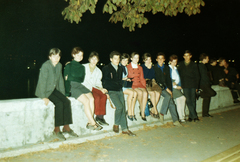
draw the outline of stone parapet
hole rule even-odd
[[[43,100],[36,98],[30,99],[24,99],[4,100],[0,101],[0,150],[6,150],[6,149],[19,147],[31,144],[36,144],[45,141],[49,137],[50,137],[54,129],[54,105],[50,102],[48,106],[45,106]],[[88,120],[84,112],[84,108],[82,104],[76,100],[74,98],[70,97],[72,107],[72,111],[73,123],[69,126],[80,136],[90,136],[99,132],[87,129],[86,130],[86,125]],[[218,109],[224,107],[233,105],[233,101],[230,90],[226,87],[213,86],[212,88],[217,92],[216,96],[212,98],[210,106],[210,110]],[[142,120],[139,114],[140,111],[138,101],[135,107],[135,114],[137,118],[137,121],[128,121],[128,126],[131,127],[138,126],[148,122],[148,124],[158,121],[150,116],[147,117],[147,122]],[[111,108],[107,100],[106,110],[107,114],[104,118],[110,125],[104,127],[102,131],[106,131],[111,130],[114,123],[114,112],[115,110]],[[202,110],[202,99],[197,100],[197,111],[199,114]],[[160,110],[163,99],[162,96],[158,105],[158,110]],[[169,112],[165,116],[165,120],[170,120],[171,116]],[[188,110],[186,107],[186,114],[188,114]]]

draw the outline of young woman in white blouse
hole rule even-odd
[[[173,92],[172,90],[173,98],[174,100],[175,98],[177,109],[177,111],[179,116],[180,122],[184,123],[185,121],[185,107],[186,99],[184,95],[182,94],[181,89],[182,91],[180,75],[179,74],[176,66],[178,61],[178,57],[175,55],[171,55],[169,59],[170,75],[172,80]]]
[[[102,87],[102,83],[101,81],[102,77],[102,73],[100,69],[96,66],[99,60],[99,56],[97,52],[91,52],[91,53],[89,56],[89,63],[85,64],[83,64],[85,67],[85,76],[84,81],[82,84],[92,92],[94,99],[94,103],[95,107],[94,112],[96,116],[95,120],[101,125],[110,125],[105,121],[104,116],[105,114],[106,116],[106,105],[107,93],[108,91]]]

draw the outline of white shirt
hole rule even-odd
[[[172,67],[169,63],[169,67],[172,69],[172,73],[171,76],[173,81],[174,79],[173,83],[174,81],[177,85],[174,85],[173,88],[177,88],[179,81],[180,83],[180,79],[179,76],[177,72],[177,68],[176,67],[172,68]]]
[[[102,73],[100,69],[96,66],[93,72],[91,73],[89,65],[89,63],[84,64],[82,65],[85,66],[85,76],[84,80],[82,84],[91,91],[92,91],[92,89],[93,87],[97,89],[102,88],[102,83],[101,81],[102,77]]]

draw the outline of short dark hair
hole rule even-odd
[[[187,53],[189,53],[191,55],[193,54],[189,51],[191,50],[185,50],[184,54]]]
[[[206,58],[209,57],[206,53],[205,53],[201,53],[203,54],[200,54],[199,59],[200,61],[204,61],[202,60]]]
[[[128,59],[128,61],[130,57],[129,54],[125,53],[124,52],[121,56],[121,60],[126,59]]]
[[[164,56],[164,60],[165,58],[165,54],[162,52],[158,52],[156,56],[156,58],[159,56]]]
[[[226,58],[222,57],[219,58],[219,63],[221,63],[224,59],[226,62]]]
[[[73,58],[73,54],[74,55],[80,52],[84,53],[82,49],[79,47],[74,47],[72,50],[71,54]]]
[[[99,62],[99,54],[95,51],[94,51],[90,53],[88,60],[89,60],[93,57],[97,57],[97,58]]]
[[[216,58],[211,58],[209,62],[211,65],[214,61],[215,62],[218,60]]]
[[[120,57],[122,55],[117,51],[112,51],[109,56],[111,57],[109,58],[113,58],[115,54],[116,55]]]
[[[178,60],[178,56],[174,54],[169,57],[169,61]]]
[[[131,58],[132,58],[136,55],[138,55],[140,54],[136,52],[132,52],[131,54]]]
[[[142,57],[143,61],[145,62],[145,61],[148,57],[152,58],[150,53],[144,53]]]
[[[57,55],[58,53],[60,57],[61,55],[61,50],[57,48],[52,48],[51,50],[50,48],[49,55],[47,56],[51,57],[53,55]]]

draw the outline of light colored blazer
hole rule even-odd
[[[102,80],[102,73],[100,69],[96,66],[92,74],[90,71],[89,63],[87,63],[82,65],[85,66],[85,76],[84,80],[82,84],[91,91],[92,91],[92,89],[93,87],[97,89],[104,87],[102,85],[101,78]]]
[[[56,73],[55,75],[54,68],[54,67],[51,61],[52,60],[47,60],[42,66],[40,70],[38,82],[35,93],[36,96],[40,98],[48,98],[54,90],[55,88],[59,91],[64,95],[65,95],[65,90],[63,77],[62,72],[62,64],[60,63],[59,62],[56,66]]]

